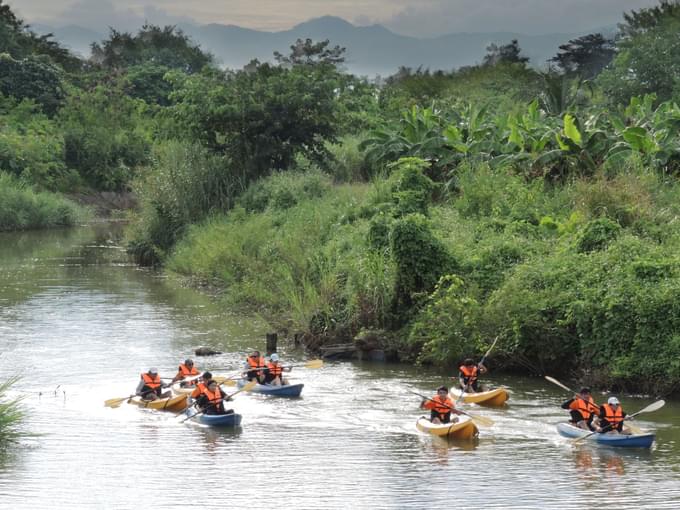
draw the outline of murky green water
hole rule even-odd
[[[332,363],[319,370],[293,370],[293,378],[306,384],[302,399],[290,400],[240,394],[233,405],[243,416],[243,428],[234,432],[210,430],[194,424],[182,424],[170,414],[145,411],[126,405],[114,410],[102,406],[105,399],[127,395],[134,391],[140,372],[153,365],[169,376],[197,345],[208,345],[226,352],[218,357],[197,359],[198,367],[227,372],[240,364],[248,348],[264,346],[265,325],[254,318],[235,315],[208,298],[131,264],[119,245],[119,229],[104,225],[58,232],[0,234],[0,381],[18,373],[24,377],[16,392],[26,395],[27,429],[43,435],[23,442],[0,461],[0,508],[181,508],[195,505],[204,508],[271,506],[290,508],[438,508],[461,507],[510,508],[680,508],[680,405],[676,402],[636,423],[658,431],[658,441],[651,451],[623,451],[587,445],[574,446],[556,434],[554,425],[564,416],[558,405],[567,395],[541,379],[490,377],[491,383],[507,385],[513,393],[508,409],[467,408],[496,421],[476,442],[450,443],[420,434],[415,428],[418,400],[408,390],[428,392],[445,381],[445,374],[397,365]],[[284,344],[279,347],[285,360],[304,361],[304,354]],[[631,412],[652,402],[647,399],[622,398],[625,407]]]

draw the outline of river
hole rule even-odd
[[[0,509],[49,509],[218,508],[281,507],[291,509],[333,508],[412,509],[457,507],[579,509],[586,507],[680,509],[680,403],[671,401],[657,413],[641,415],[637,426],[657,430],[657,441],[651,451],[623,451],[586,444],[574,445],[557,435],[554,424],[565,417],[559,405],[568,395],[542,379],[489,375],[487,382],[508,387],[512,393],[507,409],[465,408],[494,420],[494,426],[481,429],[478,441],[451,443],[422,434],[415,429],[419,400],[409,390],[430,393],[447,378],[441,371],[399,365],[343,362],[326,363],[322,369],[294,369],[290,377],[305,384],[302,398],[290,400],[243,393],[236,396],[232,406],[243,415],[243,428],[232,432],[207,429],[164,413],[142,410],[126,404],[116,409],[104,407],[103,400],[132,394],[142,371],[157,365],[162,375],[173,376],[177,367],[199,344],[221,349],[225,354],[195,360],[199,368],[227,374],[240,367],[248,349],[263,348],[266,325],[256,318],[232,313],[215,300],[131,263],[121,246],[121,227],[105,224],[60,231],[0,234],[0,382],[16,374],[23,377],[10,394],[23,396],[27,430],[35,434],[0,457]],[[305,363],[305,354],[280,341],[279,352],[286,362]],[[648,398],[620,397],[629,413],[653,401]]]

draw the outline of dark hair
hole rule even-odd
[[[474,365],[474,360],[472,358],[468,358],[464,360],[463,364],[466,366]]]
[[[584,394],[582,393],[586,393],[590,394],[591,392],[590,388],[586,387],[584,387],[580,389],[579,393]]]
[[[441,387],[437,388],[437,392],[442,391],[446,391],[448,394],[448,388],[445,386],[439,386]]]
[[[194,364],[193,360],[189,359],[186,359],[185,361],[185,365],[192,365]]]
[[[203,373],[202,378],[205,380],[211,380],[212,378],[212,374],[209,372],[207,371]]]

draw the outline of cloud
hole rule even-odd
[[[531,34],[583,31],[617,23],[622,21],[622,12],[657,4],[656,0],[422,0],[405,7],[395,15],[382,19],[385,25],[397,32],[412,35],[435,35],[456,32],[490,32],[507,31]]]

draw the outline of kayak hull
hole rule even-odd
[[[648,433],[627,435],[608,433],[596,433],[587,438],[582,441],[617,447],[640,448],[650,448],[655,439],[655,433]],[[578,438],[587,435],[589,432],[567,423],[559,423],[557,426],[558,433],[564,437],[573,438]]]
[[[283,397],[299,397],[305,384],[299,383],[301,384],[296,384],[279,386],[275,386],[267,384],[257,384],[253,389],[249,390],[254,393],[259,393],[267,395]],[[238,388],[242,388],[248,381],[243,380],[238,381]]]
[[[473,421],[468,416],[461,416],[457,423],[441,424],[433,424],[426,417],[422,417],[417,420],[416,425],[417,429],[421,431],[435,436],[454,439],[471,439],[477,436],[479,432]]]
[[[191,420],[187,420],[197,422],[207,426],[218,428],[233,428],[241,426],[242,415],[235,413],[227,413],[229,414],[215,415],[202,414]],[[193,410],[187,410],[186,415],[190,416],[196,412]]]
[[[188,404],[187,399],[188,395],[184,394],[168,398],[151,401],[146,401],[137,396],[129,400],[128,403],[143,408],[176,412],[186,409]]]
[[[505,405],[505,404],[509,398],[509,392],[504,388],[496,388],[496,389],[488,391],[473,393],[465,393],[462,399],[463,402],[468,403],[473,403],[485,406],[498,407]],[[456,388],[452,388],[450,392],[454,399],[458,399],[461,395],[462,391]]]

